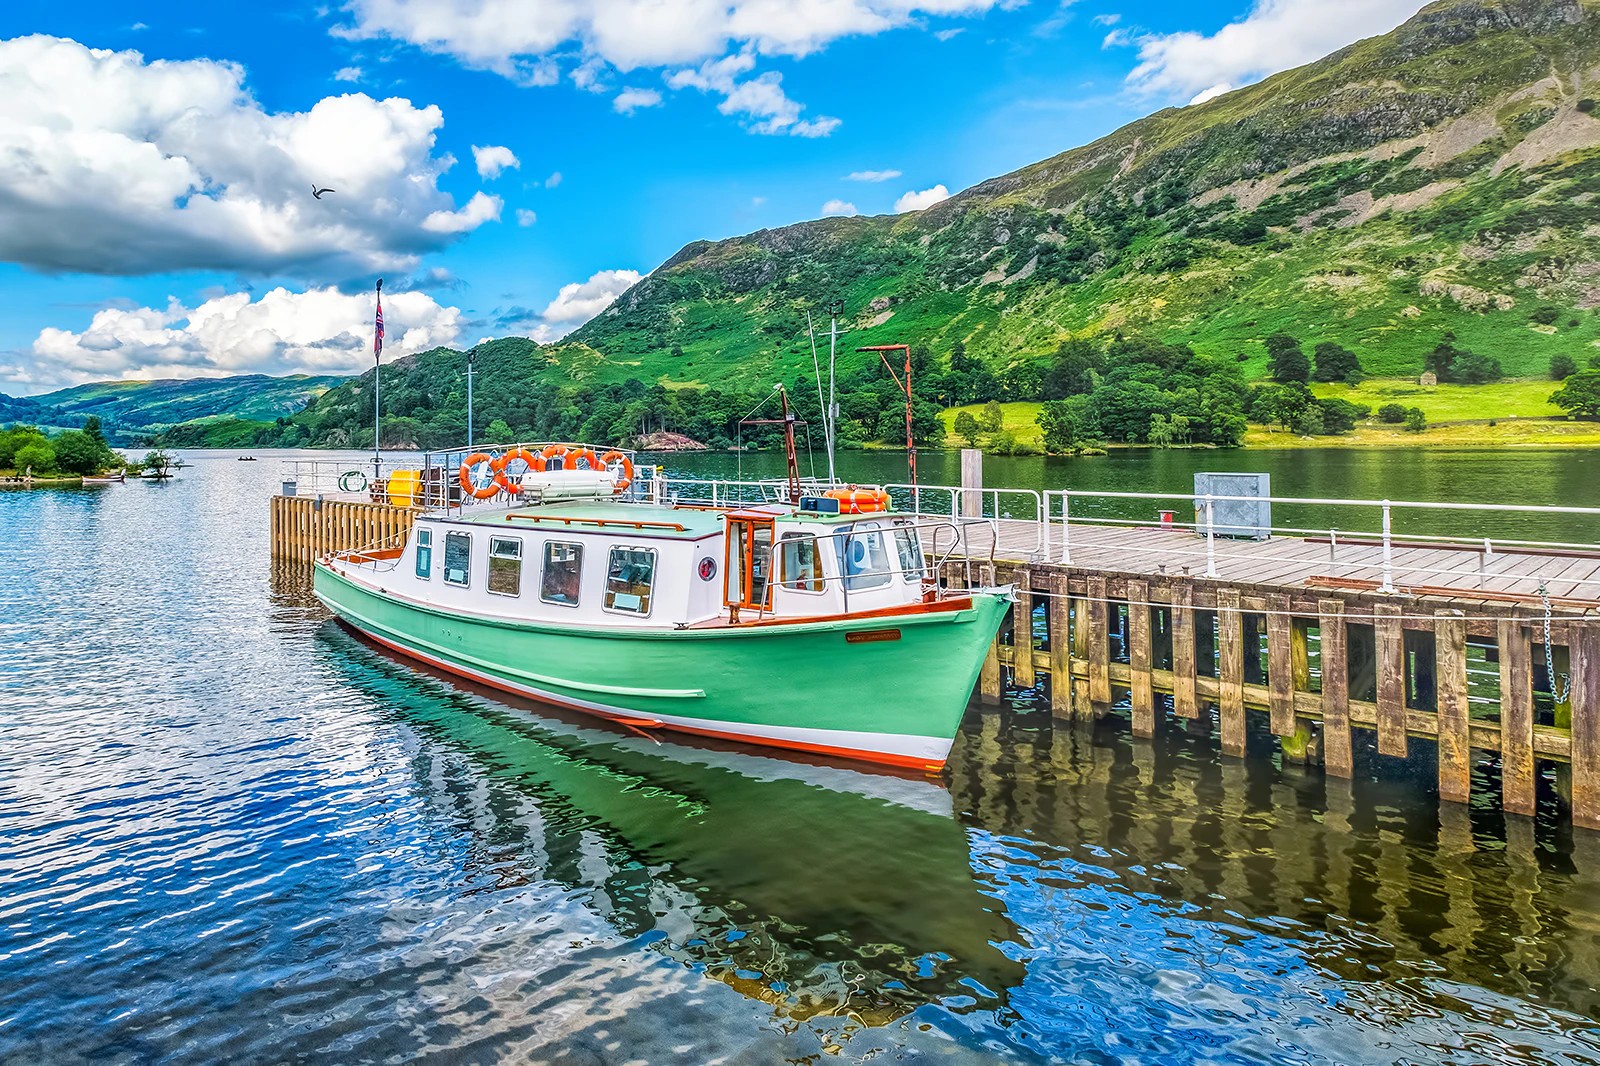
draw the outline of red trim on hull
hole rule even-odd
[[[447,662],[379,636],[341,617],[342,622],[363,636],[391,650],[458,677],[524,698],[533,698],[554,706],[614,722],[634,729],[657,728],[669,731],[733,741],[756,746],[773,747],[935,774],[943,770],[947,760],[934,762],[913,756],[815,744],[798,741],[667,723],[623,713],[613,713],[566,701],[539,690],[522,687]]]

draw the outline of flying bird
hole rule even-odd
[[[324,193],[328,193],[337,191],[331,188],[319,188],[313,184],[312,187],[312,194],[314,198],[321,199]]]

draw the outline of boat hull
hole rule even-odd
[[[339,618],[376,642],[400,653],[482,684],[644,728],[660,728],[928,771],[942,769],[990,643],[1011,601],[1004,592],[974,592],[966,606],[882,615],[684,630],[584,628],[452,613],[380,591],[320,563],[313,578],[316,595]]]

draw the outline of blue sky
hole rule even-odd
[[[1400,23],[1418,0],[1198,0],[1194,3],[1032,0],[354,0],[345,7],[289,2],[270,7],[21,2],[0,15],[0,391],[27,394],[91,379],[247,372],[346,371],[362,365],[371,280],[385,275],[392,352],[508,334],[559,337],[685,244],[853,209],[870,215],[915,205],[1086,142],[1152,110],[1233,88]],[[311,182],[337,190],[314,201]]]

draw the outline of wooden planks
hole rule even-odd
[[[269,503],[269,532],[271,555],[276,560],[309,566],[326,553],[369,547],[398,536],[409,530],[416,514],[409,508],[378,502],[339,500],[321,500],[309,497],[274,496]]]
[[[1071,717],[1073,683],[1071,671],[1071,660],[1074,641],[1071,626],[1072,605],[1068,578],[1065,573],[1056,573],[1051,578],[1051,597],[1049,601],[1051,642],[1050,656],[1051,668],[1051,713],[1058,717]]]
[[[1020,653],[1014,657],[1012,670],[1013,682],[1018,688],[1031,689],[1036,685],[1036,674],[1031,652],[1033,648],[1033,610],[1032,579],[1029,569],[1023,567],[1015,570],[1009,578],[1014,587],[1014,601],[1012,610],[1013,628],[1013,645]]]
[[[1465,804],[1470,797],[1471,763],[1467,690],[1466,629],[1461,611],[1447,610],[1436,613],[1435,636],[1438,736],[1439,786],[1441,799]]]

